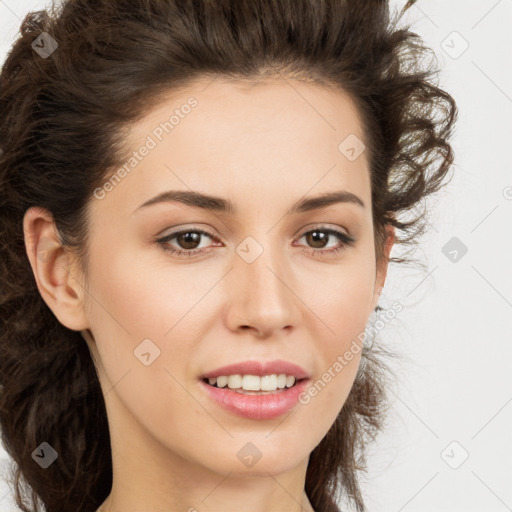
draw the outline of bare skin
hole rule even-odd
[[[200,387],[200,374],[236,361],[285,359],[306,368],[314,384],[353,343],[364,330],[384,285],[388,264],[375,265],[370,180],[366,151],[352,161],[337,148],[350,133],[363,140],[361,120],[346,94],[286,79],[267,80],[255,88],[218,79],[197,81],[181,92],[174,91],[132,127],[125,143],[135,152],[155,129],[193,96],[198,104],[168,133],[164,134],[128,175],[90,202],[90,256],[87,280],[81,276],[74,254],[59,245],[51,215],[39,207],[30,208],[23,219],[27,252],[41,295],[62,324],[83,334],[95,361],[106,404],[111,438],[114,474],[112,491],[101,507],[102,512],[158,511],[209,512],[314,512],[304,490],[309,455],[327,433],[348,396],[360,364],[360,350],[308,404],[297,404],[289,415],[270,420],[242,418],[217,406]],[[140,204],[166,190],[196,191],[233,201],[238,212],[211,212],[176,202],[162,202],[139,209]],[[344,190],[356,195],[365,205],[342,201],[323,208],[289,214],[290,207],[301,199]],[[193,249],[178,236],[161,244],[154,241],[183,227],[194,233],[203,229],[213,236],[196,234]],[[146,338],[161,352],[148,366],[133,353]],[[245,467],[236,453],[250,442],[263,454],[253,467]],[[250,264],[235,250],[246,245],[250,236],[263,250]],[[334,229],[356,239],[347,245],[324,229]],[[164,248],[204,252],[180,256],[166,252]],[[390,228],[385,254],[389,255],[395,236]],[[313,230],[325,235],[324,242],[307,235]]]

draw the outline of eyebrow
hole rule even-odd
[[[238,212],[237,208],[234,203],[226,199],[193,191],[168,190],[163,192],[148,200],[135,209],[133,213],[149,206],[164,202],[178,202],[195,208],[234,215]],[[287,214],[290,215],[324,208],[337,203],[344,203],[355,204],[365,209],[365,203],[356,195],[348,191],[343,190],[341,191],[329,192],[299,200],[291,207]]]

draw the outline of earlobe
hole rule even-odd
[[[23,226],[26,251],[39,292],[46,303],[63,325],[74,330],[81,330],[88,327],[87,319],[85,315],[82,300],[81,286],[71,269],[71,257],[60,241],[52,214],[42,207],[31,207],[24,213]]]

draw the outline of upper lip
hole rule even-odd
[[[293,363],[284,360],[264,361],[259,361],[249,360],[224,366],[207,372],[200,376],[201,379],[218,377],[219,376],[226,376],[238,374],[243,375],[252,375],[261,376],[275,374],[285,374],[293,376],[298,380],[306,378],[310,378],[308,372],[301,367]]]

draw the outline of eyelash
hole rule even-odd
[[[195,233],[205,235],[215,241],[219,241],[217,237],[208,232],[201,229],[186,228],[171,233],[155,241],[157,242],[166,253],[178,256],[186,255],[190,257],[196,254],[204,252],[206,249],[199,249],[185,250],[169,248],[168,242],[180,235],[186,233]],[[318,231],[334,236],[340,240],[341,245],[336,248],[327,250],[323,249],[310,249],[308,252],[312,255],[327,255],[329,256],[334,255],[345,249],[345,248],[354,244],[355,239],[340,231],[321,226],[319,226],[304,232],[300,235],[299,239],[308,234],[313,232]]]

